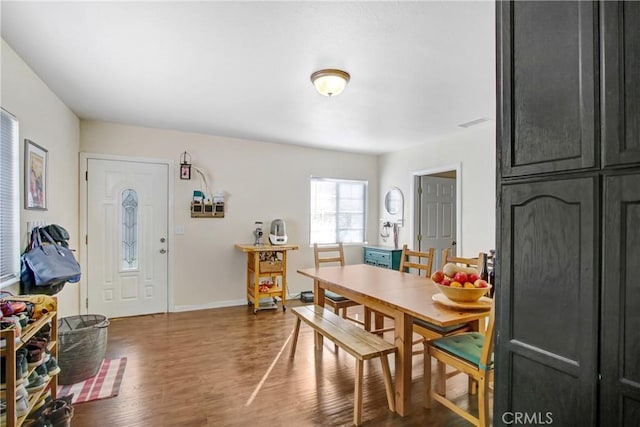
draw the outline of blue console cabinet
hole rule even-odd
[[[390,247],[372,246],[363,246],[364,254],[364,263],[390,269],[399,270],[400,263],[401,259],[402,249],[395,249]]]

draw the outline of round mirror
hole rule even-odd
[[[403,197],[402,193],[400,189],[396,187],[392,187],[391,189],[387,191],[385,198],[385,209],[389,215],[398,215],[402,213],[403,203]]]

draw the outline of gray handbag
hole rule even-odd
[[[81,276],[80,266],[73,255],[71,250],[56,243],[54,239],[43,229],[39,228],[38,232],[32,233],[33,240],[31,249],[23,255],[26,266],[32,271],[35,286],[47,286],[61,282],[69,282],[74,283],[79,281]],[[41,240],[41,233],[48,240],[48,244],[43,244]]]

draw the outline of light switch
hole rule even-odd
[[[183,225],[177,225],[175,229],[175,234],[178,235],[184,235],[185,233],[185,229]]]

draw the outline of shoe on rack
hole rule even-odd
[[[49,360],[42,365],[43,366],[47,365],[46,366],[48,375],[51,376],[59,374],[61,370],[56,360],[53,356],[50,356]]]
[[[45,362],[40,365],[36,367],[35,371],[38,375],[46,377],[46,379],[49,379],[47,364],[47,362]]]
[[[48,324],[43,325],[40,329],[35,335],[35,337],[42,338],[46,339],[48,343],[49,342],[51,341],[51,323],[46,323]]]
[[[7,404],[5,399],[0,399],[0,425],[5,426],[6,424],[6,420]]]
[[[29,396],[25,386],[23,385],[17,386],[15,392],[16,400],[21,397],[25,397],[28,399]]]
[[[34,336],[27,342],[27,346],[30,347],[46,348],[49,343],[50,340],[48,338],[41,336]]]
[[[47,376],[40,375],[34,370],[31,374],[28,379],[29,383],[26,388],[29,393],[43,389],[46,385],[48,383],[49,377]]]
[[[20,373],[18,376],[18,369],[16,369],[17,378],[18,380],[27,378],[29,374],[28,362],[27,361],[28,349],[22,347],[16,351],[16,367],[20,366]]]
[[[28,349],[27,360],[29,369],[34,369],[35,367],[39,366],[47,360],[47,355],[46,351],[40,348],[32,348]]]
[[[22,396],[16,399],[16,414],[18,418],[26,415],[29,411],[29,405],[28,398],[24,396]]]

